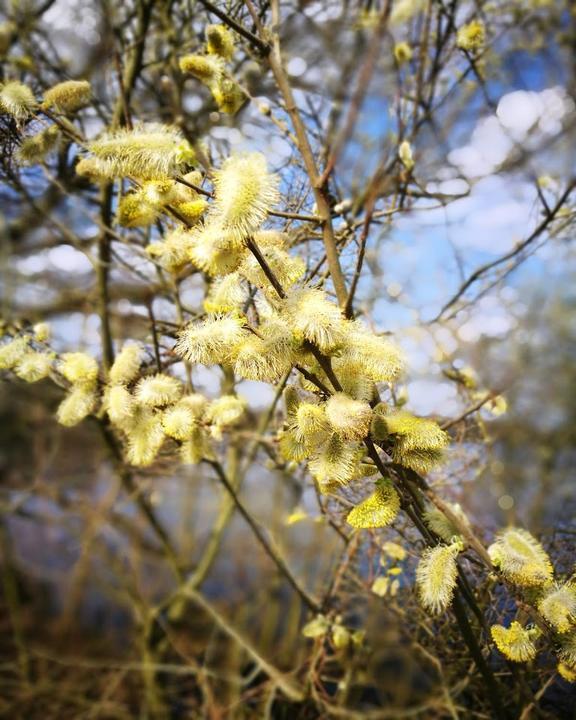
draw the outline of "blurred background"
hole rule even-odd
[[[559,573],[573,572],[576,507],[574,480],[576,305],[574,248],[576,157],[576,16],[569,0],[496,0],[490,3],[430,2],[394,21],[382,26],[382,3],[303,0],[281,3],[281,34],[286,68],[319,158],[325,162],[327,138],[338,138],[354,102],[358,116],[345,136],[333,175],[333,215],[346,271],[352,275],[366,211],[368,182],[380,173],[377,215],[371,222],[355,307],[375,330],[388,333],[406,352],[408,371],[394,391],[394,402],[446,425],[453,438],[446,464],[432,478],[445,497],[461,504],[484,540],[507,523],[526,527],[543,541]],[[403,519],[393,530],[343,538],[345,512],[359,497],[352,489],[340,501],[319,499],[304,469],[282,466],[268,448],[283,417],[276,387],[243,380],[235,388],[249,400],[249,431],[271,413],[264,442],[248,434],[221,449],[229,466],[243,465],[242,498],[308,590],[319,597],[330,590],[348,631],[364,630],[371,649],[344,662],[341,647],[322,648],[301,630],[313,618],[275,569],[206,466],[175,466],[169,455],[134,476],[132,494],[122,485],[96,422],[63,429],[53,417],[63,392],[49,381],[27,385],[5,373],[0,384],[0,571],[0,716],[15,718],[246,717],[313,718],[333,715],[280,703],[245,650],[195,604],[170,600],[178,587],[164,548],[150,530],[136,498],[144,497],[187,573],[201,579],[202,593],[279,668],[319,673],[318,700],[337,704],[343,717],[490,717],[465,654],[443,618],[433,622],[418,608],[412,584],[418,546]],[[239,41],[233,71],[252,100],[233,118],[218,111],[202,85],[179,78],[176,58],[199,47],[206,23],[218,21],[206,2],[129,0],[118,7],[103,0],[10,1],[0,8],[4,79],[23,79],[39,94],[64,78],[89,78],[96,98],[74,121],[91,138],[108,124],[119,88],[119,71],[146,34],[145,60],[131,99],[134,118],[180,124],[187,137],[200,138],[214,165],[233,152],[260,150],[283,179],[282,209],[310,213],[315,210],[276,87],[255,53]],[[98,188],[73,174],[81,148],[65,143],[40,165],[20,166],[13,160],[20,138],[38,128],[20,127],[1,115],[0,283],[3,320],[12,323],[50,322],[54,351],[83,350],[100,357],[101,338],[93,259],[98,238]],[[110,278],[110,320],[115,343],[134,337],[150,346],[152,322],[179,323],[174,296],[142,251],[145,239],[139,230],[120,230],[122,241],[114,242]],[[551,665],[543,661],[529,679],[528,698],[543,690],[526,717],[573,717],[574,691],[563,679],[547,682]],[[478,59],[456,47],[453,27],[480,16],[488,30],[484,51]],[[305,255],[310,269],[323,257],[318,234],[289,220],[295,251]],[[200,308],[206,281],[197,273],[180,282],[178,298],[183,308]],[[229,381],[218,368],[195,368],[196,387],[213,396]],[[398,141],[410,140],[415,165],[410,177],[397,159]],[[221,3],[245,27],[256,28],[243,2]],[[412,58],[401,63],[393,51],[402,41],[410,45]],[[503,599],[490,621],[509,615],[511,601]],[[356,95],[370,57],[374,65],[361,95]],[[403,545],[407,557],[397,558],[385,542]],[[373,591],[378,577],[391,582],[384,591]],[[160,349],[168,354],[174,341],[164,335]],[[256,4],[267,20],[268,5]]]

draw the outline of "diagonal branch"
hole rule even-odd
[[[454,305],[466,292],[472,284],[483,278],[493,269],[514,258],[520,254],[544,233],[562,208],[575,187],[576,187],[576,179],[572,179],[553,208],[551,208],[542,221],[526,239],[512,250],[494,261],[485,264],[476,269],[462,284],[457,291],[443,307],[436,317],[430,323],[437,322],[441,320],[446,311]]]

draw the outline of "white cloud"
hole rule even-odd
[[[575,105],[563,87],[557,86],[539,92],[519,90],[505,94],[499,101],[495,115],[482,118],[478,121],[467,144],[450,152],[449,159],[467,177],[476,178],[488,175],[504,162],[516,143],[538,144],[542,135],[556,134],[561,130],[563,121],[566,115],[574,111]]]
[[[92,270],[92,265],[85,254],[68,245],[61,245],[50,250],[48,256],[50,263],[57,269],[72,273],[84,273]]]

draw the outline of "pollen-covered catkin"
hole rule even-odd
[[[448,436],[435,422],[425,419],[415,417],[408,413],[402,411],[398,411],[385,416],[388,432],[395,437],[393,452],[393,457],[395,461],[423,474],[427,472],[442,459],[444,450],[448,443]]]
[[[74,352],[70,353],[66,353],[61,356],[59,369],[61,373],[68,381],[74,385],[80,385],[92,387],[96,384],[99,370],[97,362],[93,357],[81,352]]]
[[[191,362],[209,365],[228,361],[233,354],[234,349],[243,338],[245,332],[244,327],[244,322],[241,318],[231,315],[219,315],[209,317],[198,323],[193,322],[184,328],[175,347],[175,353]]]
[[[74,387],[66,396],[57,409],[57,419],[59,423],[65,426],[70,427],[79,423],[89,415],[95,411],[97,404],[97,396],[93,390],[82,385],[79,385]]]
[[[48,154],[57,146],[60,135],[58,126],[53,125],[31,136],[24,138],[16,154],[16,158],[18,162],[24,165],[31,165],[43,161]]]
[[[179,61],[179,65],[180,69],[183,73],[191,75],[205,84],[209,86],[213,83],[216,83],[221,78],[224,71],[224,65],[222,59],[213,55],[207,55],[191,54],[182,57]]]
[[[377,528],[384,527],[392,523],[398,514],[400,507],[400,498],[396,490],[390,481],[382,481],[377,484],[376,489],[368,498],[358,505],[348,514],[347,523],[356,528]]]
[[[195,427],[192,431],[191,435],[181,444],[180,455],[182,463],[187,465],[199,463],[203,459],[214,459],[214,452],[211,445],[210,439],[206,432],[200,427]]]
[[[181,170],[184,165],[193,161],[195,156],[192,148],[177,128],[155,123],[139,124],[131,130],[125,128],[108,132],[96,140],[88,144],[88,150],[99,160],[105,162],[106,171],[117,177],[132,176],[136,178],[147,179],[165,178]]]
[[[275,205],[279,198],[277,178],[268,172],[266,158],[260,153],[251,153],[244,155],[232,156],[225,161],[219,170],[214,173],[215,195],[214,211],[219,225],[227,232],[235,243],[241,244],[251,234],[255,232],[266,219],[268,211]]]
[[[517,621],[513,621],[508,629],[499,625],[492,625],[491,630],[492,638],[498,650],[510,660],[514,662],[526,662],[533,659],[536,654],[536,648],[532,640],[529,632]]]
[[[61,113],[71,113],[76,111],[87,105],[90,101],[92,94],[90,83],[84,80],[74,81],[72,80],[59,83],[48,89],[44,94],[43,106],[54,110]]]
[[[37,105],[33,92],[28,86],[18,81],[10,81],[0,87],[0,111],[9,114],[17,121],[22,121],[32,114]]]
[[[234,349],[234,369],[238,375],[247,379],[274,382],[290,370],[294,361],[294,354],[292,344],[292,336],[289,328],[280,318],[272,317],[262,322],[258,329],[259,335],[249,334]]]
[[[211,276],[222,276],[236,271],[239,267],[246,254],[246,249],[242,246],[238,246],[232,235],[217,223],[217,218],[212,218],[211,222],[202,222],[190,231],[190,242],[187,253],[189,261],[194,265]]]
[[[235,272],[216,279],[211,283],[209,291],[204,301],[204,307],[207,312],[212,314],[239,311],[241,307],[247,298],[247,289],[243,283],[241,276]]]
[[[162,425],[166,435],[178,441],[183,441],[190,437],[193,431],[197,425],[197,421],[191,408],[188,403],[181,401],[166,410],[162,417]]]
[[[22,358],[27,351],[28,347],[28,340],[23,337],[16,337],[1,345],[0,346],[0,370],[12,370]]]
[[[486,33],[484,23],[480,20],[474,20],[458,29],[457,36],[457,43],[458,47],[472,53],[479,53],[484,47]]]
[[[565,680],[570,683],[576,683],[576,667],[571,667],[567,664],[563,662],[559,662],[557,666],[557,671],[560,676]]]
[[[146,227],[152,224],[157,218],[159,214],[158,210],[152,205],[144,200],[140,192],[126,194],[118,204],[116,215],[116,220],[121,226],[129,228],[142,227]]]
[[[456,585],[458,571],[456,561],[457,555],[462,549],[462,543],[455,542],[450,545],[439,545],[425,550],[416,570],[416,580],[420,601],[427,610],[434,614],[438,614],[445,610],[451,603]]]
[[[576,669],[576,632],[571,632],[562,637],[559,652],[560,659],[571,668]]]
[[[372,411],[368,403],[359,401],[352,398],[343,393],[339,392],[333,395],[326,403],[326,417],[334,429],[338,433],[348,440],[360,440],[367,436],[371,421]]]
[[[127,422],[133,415],[135,404],[134,398],[125,386],[120,384],[107,387],[104,394],[104,406],[112,423],[116,425],[121,426]]]
[[[143,467],[151,465],[154,461],[163,444],[165,437],[160,414],[147,407],[140,407],[133,417],[126,430],[128,441],[127,453],[129,462],[133,465]]]
[[[221,24],[213,24],[207,26],[205,30],[206,42],[206,46],[209,54],[218,56],[226,60],[231,60],[234,53],[234,39],[230,30],[225,26]]]
[[[290,428],[298,442],[307,445],[316,446],[328,438],[330,431],[330,424],[326,415],[326,411],[325,406],[308,402],[302,402],[296,408]]]
[[[247,406],[247,402],[244,398],[233,395],[224,395],[214,400],[207,406],[205,413],[205,420],[218,428],[224,428],[229,427],[235,424],[241,419],[245,412]]]
[[[403,352],[386,338],[373,333],[356,321],[347,326],[341,352],[341,364],[350,363],[358,370],[358,374],[366,377],[374,382],[392,382],[398,379],[403,370],[405,362]]]
[[[567,632],[576,625],[576,585],[570,582],[563,585],[556,585],[538,602],[538,609],[542,615],[558,632],[563,633]]]
[[[527,587],[543,585],[551,581],[553,572],[552,565],[548,556],[544,549],[536,539],[526,530],[519,528],[511,528],[498,534],[495,542],[488,548],[488,552],[493,562],[510,581],[518,585]]]
[[[319,484],[321,490],[335,484],[347,484],[357,475],[359,462],[362,452],[356,444],[347,442],[337,433],[333,433],[325,444],[310,461],[309,470]]]
[[[297,256],[292,256],[286,251],[284,242],[275,244],[266,242],[271,233],[259,231],[254,234],[254,240],[269,268],[284,289],[288,289],[301,279],[305,271],[305,263],[303,259]],[[257,260],[252,254],[246,254],[239,271],[249,282],[276,299],[276,290],[271,286],[270,281]],[[274,236],[279,235],[274,232]]]
[[[137,376],[140,369],[143,357],[143,352],[140,345],[129,343],[125,343],[116,357],[109,371],[109,382],[115,384],[130,384]]]
[[[54,354],[34,351],[30,351],[25,353],[16,365],[14,371],[16,375],[26,382],[33,383],[45,378],[49,375],[52,368],[54,358]]]
[[[328,301],[324,293],[318,289],[305,287],[291,292],[286,300],[284,310],[288,321],[297,335],[302,339],[313,343],[323,352],[330,352],[345,338],[346,324],[337,305]]]
[[[138,383],[135,390],[135,397],[138,403],[144,406],[152,408],[161,407],[176,402],[182,394],[183,390],[182,384],[178,379],[162,373],[157,374],[149,377],[142,378]]]
[[[460,536],[460,530],[440,509],[433,507],[427,510],[424,514],[424,519],[428,527],[445,542],[450,543],[455,536]],[[465,527],[469,527],[469,521],[459,504],[453,503],[446,503],[454,514],[461,522]]]

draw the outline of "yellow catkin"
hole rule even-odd
[[[278,440],[279,450],[282,457],[287,461],[297,463],[310,457],[314,454],[311,444],[307,443],[302,439],[297,437],[291,428],[279,433]]]
[[[400,509],[400,497],[391,482],[382,482],[377,485],[376,489],[368,498],[358,505],[348,514],[347,519],[348,524],[355,528],[377,528],[384,527],[391,524],[397,516]]]
[[[50,374],[53,364],[54,354],[31,351],[24,354],[17,364],[14,371],[18,377],[27,382],[32,383],[36,382],[45,378]]]
[[[336,433],[332,433],[327,442],[312,459],[309,464],[310,471],[322,490],[334,484],[347,484],[357,475],[359,458],[361,452],[356,444],[346,442]]]
[[[128,228],[139,227],[146,227],[154,223],[158,216],[158,210],[152,205],[144,200],[140,192],[127,194],[123,197],[118,205],[116,216],[116,221],[121,225]]]
[[[457,34],[457,44],[459,48],[472,53],[478,53],[484,48],[485,40],[485,27],[483,22],[479,20],[473,20],[473,21],[459,28]]]
[[[76,386],[71,390],[58,407],[56,416],[59,423],[65,426],[70,427],[79,423],[89,415],[95,411],[97,403],[97,397],[93,391],[82,386]]]
[[[565,663],[561,662],[557,666],[557,671],[560,676],[565,680],[570,683],[576,683],[576,668],[571,667]]]
[[[203,459],[214,459],[214,453],[208,436],[202,428],[196,426],[188,438],[181,444],[181,460],[183,464],[197,464]]]
[[[322,291],[314,288],[302,288],[291,293],[286,300],[285,307],[286,316],[297,336],[315,344],[323,352],[329,352],[344,340],[346,326],[338,306],[328,300]]]
[[[26,338],[18,337],[10,340],[0,346],[0,370],[12,370],[24,356],[28,349],[28,341]]]
[[[280,320],[275,318],[270,318],[262,323],[259,328],[259,336],[247,335],[234,350],[234,369],[237,374],[247,379],[274,382],[290,370],[294,361],[291,332],[288,326]]]
[[[135,389],[135,397],[138,403],[144,406],[152,408],[161,407],[175,402],[181,397],[183,389],[182,383],[178,379],[162,373],[159,373],[155,375],[141,379],[138,383]]]
[[[398,156],[402,163],[408,171],[412,170],[415,164],[413,156],[413,152],[411,144],[405,140],[399,144]]]
[[[104,396],[104,406],[112,423],[119,426],[123,425],[133,416],[135,404],[133,397],[127,388],[123,385],[113,385],[106,388]]]
[[[116,177],[116,166],[111,162],[92,157],[87,157],[79,160],[75,167],[75,171],[79,176],[84,177],[95,183],[101,183],[112,179]]]
[[[188,224],[192,225],[200,219],[205,213],[208,207],[208,202],[203,198],[198,198],[172,203],[174,209]]]
[[[286,412],[289,417],[293,418],[302,400],[299,393],[297,388],[292,385],[288,385],[283,392],[283,396]]]
[[[503,574],[512,582],[521,586],[538,586],[546,584],[552,579],[553,569],[549,557],[538,541],[526,530],[519,528],[511,528],[500,533],[494,543],[488,548],[488,552],[495,566],[499,567]]]
[[[394,56],[399,66],[407,62],[408,62],[412,59],[413,53],[412,49],[408,43],[404,42],[399,42],[394,47]]]
[[[234,39],[230,30],[225,26],[221,24],[213,24],[207,26],[205,31],[206,41],[206,46],[209,54],[218,56],[226,60],[230,60],[234,53]]]
[[[68,381],[74,385],[79,385],[94,386],[97,380],[99,369],[96,360],[85,353],[78,352],[66,353],[61,356],[60,361],[59,369],[61,373]]]
[[[571,632],[563,636],[559,651],[560,660],[572,668],[576,668],[576,632]]]
[[[247,407],[247,403],[245,399],[234,395],[225,395],[211,402],[207,407],[205,413],[205,417],[206,421],[220,428],[229,427],[235,425],[243,416]]]
[[[128,460],[132,465],[143,467],[151,465],[156,458],[163,444],[165,438],[161,420],[161,415],[148,408],[143,407],[135,414],[127,431],[128,444],[127,449]]]
[[[219,276],[231,273],[238,269],[246,253],[246,248],[235,246],[234,237],[213,219],[209,222],[202,222],[190,232],[190,243],[188,251],[188,258],[191,263],[211,276]]]
[[[147,246],[146,251],[149,257],[156,260],[168,271],[176,273],[186,265],[189,261],[189,254],[193,239],[192,235],[185,230],[178,228],[166,234],[162,242],[155,242]]]
[[[179,60],[179,65],[180,69],[183,73],[191,75],[205,84],[209,85],[220,80],[224,71],[224,65],[221,58],[212,55],[208,56],[196,54],[191,54],[183,57]]]
[[[567,583],[563,585],[553,587],[538,603],[538,608],[543,617],[560,633],[564,633],[570,630],[576,623],[576,586],[572,583]]]
[[[424,518],[427,526],[444,541],[450,543],[455,536],[460,536],[460,530],[442,511],[433,506],[424,513]],[[459,504],[451,503],[447,503],[454,514],[461,522],[465,527],[469,527],[469,522],[467,518]]]
[[[141,196],[144,201],[157,208],[169,203],[177,202],[179,198],[179,187],[176,182],[170,178],[150,180],[143,182],[140,192]]]
[[[346,439],[351,440],[355,439],[359,440],[367,436],[369,429],[371,420],[372,412],[368,403],[362,402],[354,399],[343,393],[337,392],[326,402],[326,417],[336,432]]]
[[[241,243],[251,234],[259,228],[266,218],[269,210],[275,205],[279,198],[277,177],[268,173],[266,157],[259,152],[229,157],[214,174],[215,194],[214,210],[219,224],[225,232],[229,233],[235,242]]]
[[[31,165],[43,161],[48,154],[56,147],[60,136],[58,127],[54,125],[47,128],[31,136],[24,138],[16,154],[16,158],[18,162],[24,165]]]
[[[517,621],[513,621],[508,629],[499,625],[492,625],[491,630],[492,638],[498,650],[510,660],[514,662],[526,662],[532,660],[536,654],[536,648],[532,640],[528,631]]]
[[[68,81],[59,83],[47,90],[44,94],[43,106],[54,110],[61,113],[72,113],[84,107],[90,102],[92,94],[91,86],[89,82],[84,80]]]
[[[211,283],[209,291],[204,301],[204,307],[207,312],[212,314],[221,313],[227,313],[240,310],[247,298],[247,289],[243,283],[241,276],[237,273],[231,273],[231,274],[218,278]]]
[[[117,355],[109,371],[109,381],[114,384],[128,384],[134,380],[138,375],[141,365],[143,357],[143,352],[140,345],[127,343],[123,346],[121,350]]]
[[[0,111],[11,115],[15,120],[19,121],[23,120],[33,113],[37,105],[33,92],[27,85],[17,81],[10,81],[0,87]]]
[[[162,425],[166,435],[176,440],[181,441],[185,440],[191,436],[197,424],[197,422],[191,409],[186,403],[181,402],[167,409],[162,416]]]
[[[445,610],[451,603],[456,585],[458,573],[456,559],[462,548],[461,543],[454,543],[450,545],[439,545],[425,550],[416,570],[416,580],[420,601],[427,610],[434,614],[438,614]]]
[[[38,322],[33,327],[34,337],[38,342],[43,343],[47,342],[51,336],[51,327],[49,323],[45,322]]]
[[[302,401],[296,408],[290,428],[298,442],[307,445],[316,446],[328,438],[330,431],[330,424],[328,420],[324,406]]]
[[[248,96],[239,84],[232,78],[224,75],[218,82],[211,85],[210,88],[212,95],[220,111],[230,115],[235,115],[245,104],[249,100]]]
[[[404,356],[400,349],[384,337],[376,335],[358,322],[354,322],[347,326],[341,353],[341,364],[348,362],[362,372],[358,373],[375,382],[392,382],[398,379],[402,372],[405,364]]]
[[[230,315],[218,315],[206,319],[198,323],[193,322],[184,328],[174,349],[177,354],[191,362],[209,365],[228,361],[233,355],[234,349],[242,339],[244,335],[244,321],[240,318]]]
[[[254,239],[271,271],[284,289],[288,289],[300,279],[306,271],[305,263],[302,258],[290,255],[283,247],[275,246],[261,247],[259,237],[263,233],[254,233]],[[276,297],[276,292],[262,268],[254,256],[248,253],[244,259],[239,271],[249,282],[274,298]]]
[[[120,129],[106,133],[96,140],[88,144],[88,149],[98,160],[103,161],[107,172],[117,177],[131,176],[144,179],[164,178],[180,171],[185,164],[193,161],[195,157],[193,150],[178,128],[154,123],[136,125],[133,129]],[[79,172],[79,166],[75,169]]]
[[[394,441],[393,455],[394,461],[421,473],[426,473],[436,464],[442,460],[444,450],[448,443],[448,435],[435,423],[429,420],[415,417],[405,412],[400,411],[387,415],[385,419],[389,434],[394,436]]]

